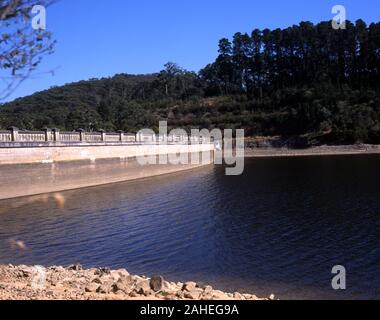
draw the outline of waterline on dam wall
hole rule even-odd
[[[119,158],[147,157],[157,155],[188,154],[200,152],[209,152],[214,151],[214,143],[206,143],[204,144],[163,144],[165,145],[153,144],[125,145],[84,145],[82,144],[62,146],[43,146],[39,147],[35,146],[31,147],[0,147],[0,165],[11,164],[40,163],[47,163],[67,161],[88,160]]]
[[[145,178],[193,169],[212,164],[212,157],[207,161],[203,161],[201,152],[199,152],[200,161],[199,164],[181,164],[150,164],[142,165],[137,161],[136,157],[126,158],[114,158],[93,160],[89,159],[85,160],[24,164],[0,165],[0,200],[5,199],[49,193],[94,186],[114,183]],[[189,158],[194,155],[194,153],[190,153]],[[156,156],[158,163],[159,156]]]

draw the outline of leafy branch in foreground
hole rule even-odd
[[[53,0],[0,0],[0,101],[8,98],[21,83],[30,77],[37,68],[45,54],[51,54],[54,48],[55,42],[52,38],[51,33],[42,29],[36,30],[32,28],[31,19],[31,14],[32,8],[36,5],[48,6],[54,2]]]

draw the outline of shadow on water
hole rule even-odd
[[[345,157],[289,158],[273,159],[247,159],[244,176],[232,177],[224,176],[224,167],[210,166],[187,172],[142,180],[19,199],[0,201],[0,263],[53,265],[80,262],[87,267],[95,266],[126,267],[130,272],[150,275],[161,274],[172,280],[193,280],[207,282],[221,289],[248,291],[267,296],[272,293],[281,298],[380,298],[378,236],[380,216],[380,174],[377,168],[380,158],[376,156],[351,156]],[[339,293],[331,289],[331,268],[339,263],[347,268],[347,290]]]

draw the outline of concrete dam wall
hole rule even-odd
[[[20,146],[10,146],[0,147],[0,200],[4,199],[48,193],[112,183],[144,178],[187,170],[213,163],[214,143],[194,144],[125,144],[121,143],[112,145],[100,144],[95,145],[80,143],[82,144],[46,146],[39,144],[31,143]],[[168,163],[159,165],[159,158],[166,155],[177,157],[180,152],[188,152],[188,163],[176,164]],[[142,164],[137,159],[142,156],[156,159],[156,164]],[[199,158],[198,164],[189,160]]]
[[[78,144],[70,146],[35,146],[13,147],[0,148],[0,165],[11,164],[19,164],[48,163],[68,161],[89,160],[94,160],[116,158],[122,159],[140,156],[175,154],[182,152],[193,153],[213,150],[214,144],[207,144],[183,145],[182,144],[162,145],[157,144],[125,145],[83,145]]]

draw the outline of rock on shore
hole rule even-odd
[[[0,300],[129,300],[134,299],[161,300],[261,300],[253,294],[228,293],[217,290],[208,285],[198,284],[194,282],[178,283],[166,281],[163,277],[157,276],[150,278],[144,276],[130,275],[126,269],[112,270],[108,268],[100,268],[84,269],[78,264],[65,268],[61,266],[54,266],[47,268],[39,266],[17,266],[9,265],[0,267]]]

